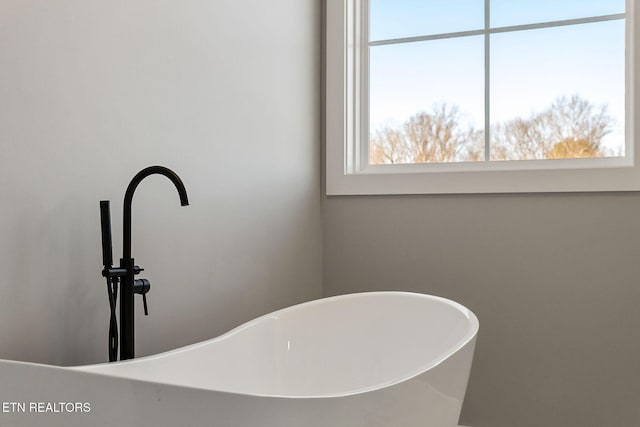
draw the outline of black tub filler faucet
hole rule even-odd
[[[121,294],[120,309],[120,360],[135,358],[134,345],[135,338],[134,321],[134,294],[142,294],[145,315],[148,315],[146,294],[150,289],[150,282],[146,279],[137,279],[133,277],[144,270],[136,265],[131,255],[131,207],[133,195],[138,185],[145,177],[155,174],[165,175],[175,186],[179,194],[181,205],[186,207],[189,203],[186,190],[179,176],[168,168],[161,166],[152,166],[144,169],[134,176],[128,186],[124,197],[123,220],[123,256],[120,260],[120,266],[113,268],[110,212],[109,201],[100,201],[103,265],[102,275],[106,278],[108,291],[111,314],[109,330],[109,361],[117,361],[118,351],[118,329],[116,317],[116,307],[118,283],[120,283]]]

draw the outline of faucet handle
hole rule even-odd
[[[148,316],[148,309],[147,304],[146,293],[145,293],[143,294],[142,295],[143,301],[143,305],[145,316]]]
[[[148,309],[146,295],[148,291],[149,293],[150,287],[150,283],[148,279],[134,279],[134,293],[141,294],[143,299],[143,304],[145,315],[149,316],[148,315]]]

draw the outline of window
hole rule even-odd
[[[327,194],[391,194],[434,193],[640,190],[640,151],[634,147],[634,126],[638,121],[634,80],[639,68],[633,53],[636,8],[633,0],[591,0],[581,2],[548,0],[327,0],[327,61],[326,102]]]

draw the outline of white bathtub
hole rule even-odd
[[[478,326],[477,318],[468,309],[452,301],[427,295],[399,292],[373,292],[332,297],[297,305],[257,318],[217,338],[169,352],[122,362],[69,368],[0,360],[0,399],[3,403],[0,425],[23,426],[39,425],[56,426],[116,425],[129,426],[302,427],[408,427],[417,426],[452,427],[457,425],[469,375]]]

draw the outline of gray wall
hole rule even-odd
[[[181,209],[174,187],[163,177],[150,177],[138,187],[133,206],[133,253],[154,286],[149,296],[150,317],[142,316],[141,300],[137,308],[137,355],[150,354],[212,337],[258,315],[321,295],[320,146],[319,138],[320,6],[315,0],[121,1],[88,0],[0,1],[0,357],[65,365],[106,361],[108,314],[106,287],[101,276],[98,200],[111,199],[116,259],[121,255],[121,218],[123,193],[130,179],[139,170],[154,163],[171,167],[184,179],[192,205]]]
[[[565,427],[640,426],[640,343],[638,332],[640,325],[640,194],[607,194],[554,194],[369,197],[337,197],[324,200],[324,292],[326,296],[351,292],[394,289],[422,292],[451,298],[473,309],[480,321],[480,331],[461,424],[477,427]]]

